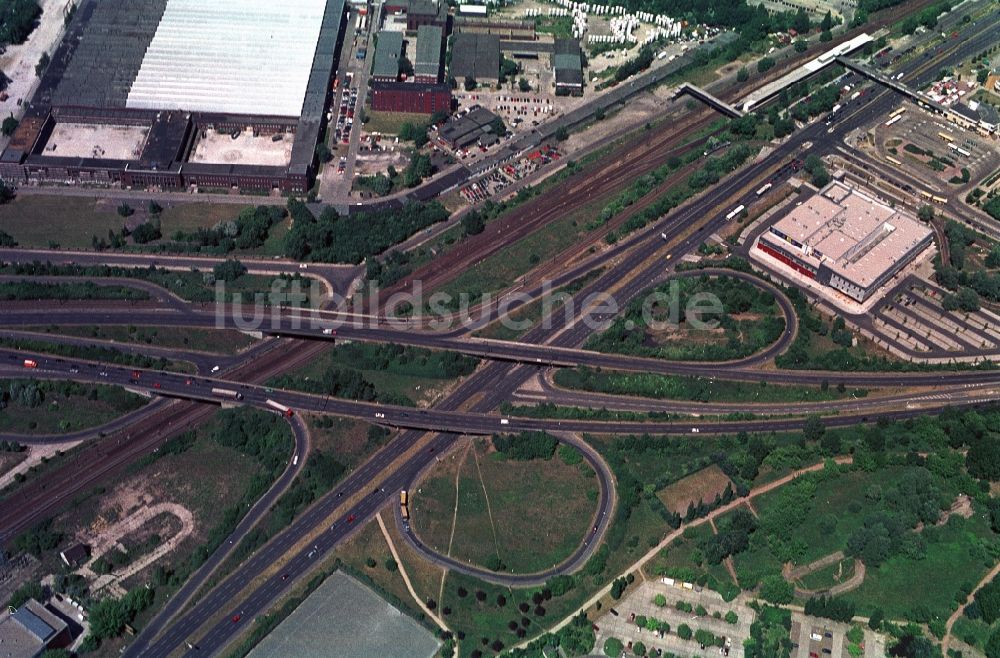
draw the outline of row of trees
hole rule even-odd
[[[492,438],[492,442],[495,449],[509,459],[519,460],[550,459],[554,454],[558,443],[557,439],[542,431],[527,431],[517,434],[495,434]]]
[[[383,252],[389,247],[401,242],[420,230],[447,219],[448,211],[437,202],[423,203],[411,203],[401,209],[358,214],[342,217],[332,208],[325,209],[319,218],[315,217],[303,203],[294,199],[289,201],[289,211],[293,220],[293,225],[285,240],[286,254],[293,259],[345,263],[360,263],[366,258]]]

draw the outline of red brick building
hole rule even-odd
[[[440,84],[387,82],[373,82],[371,85],[373,110],[378,111],[432,114],[439,111],[450,112],[452,101],[451,89],[447,84]]]

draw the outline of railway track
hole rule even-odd
[[[136,459],[155,450],[171,438],[208,420],[217,410],[216,406],[183,401],[172,401],[163,409],[147,416],[134,425],[97,440],[92,446],[87,446],[75,457],[20,487],[4,500],[0,508],[0,545],[49,516],[75,496],[109,477],[121,472]],[[235,380],[258,383],[303,364],[316,357],[325,347],[321,342],[288,339],[287,343],[266,351],[259,357],[226,374]]]

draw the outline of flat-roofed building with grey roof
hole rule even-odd
[[[582,53],[578,42],[570,39],[557,39],[553,45],[552,64],[555,74],[555,90],[557,95],[582,95],[584,86]]]
[[[48,649],[64,648],[70,645],[72,640],[67,623],[33,599],[29,599],[23,605],[0,622],[0,655],[4,658],[36,658]]]
[[[417,33],[414,67],[414,75],[417,82],[424,83],[438,83],[441,79],[442,51],[443,41],[443,31],[441,27],[433,25],[423,25],[418,28]]]
[[[453,35],[450,73],[460,85],[468,77],[474,78],[479,84],[495,84],[499,81],[500,63],[500,39],[497,35],[463,32]]]
[[[407,19],[407,31],[414,31],[424,25],[433,25],[447,30],[449,18],[448,3],[444,0],[408,0],[406,9]]]
[[[399,75],[399,61],[402,55],[403,43],[403,35],[399,32],[382,30],[377,34],[376,48],[372,72],[372,80],[389,82],[398,80]]]
[[[931,244],[933,231],[914,217],[888,205],[841,181],[834,181],[780,219],[759,237],[755,247],[799,274],[842,292],[856,302],[864,302]]]

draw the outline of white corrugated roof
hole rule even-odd
[[[298,116],[301,112],[327,0],[223,0],[170,0],[129,93],[127,108],[166,109],[257,115]]]

